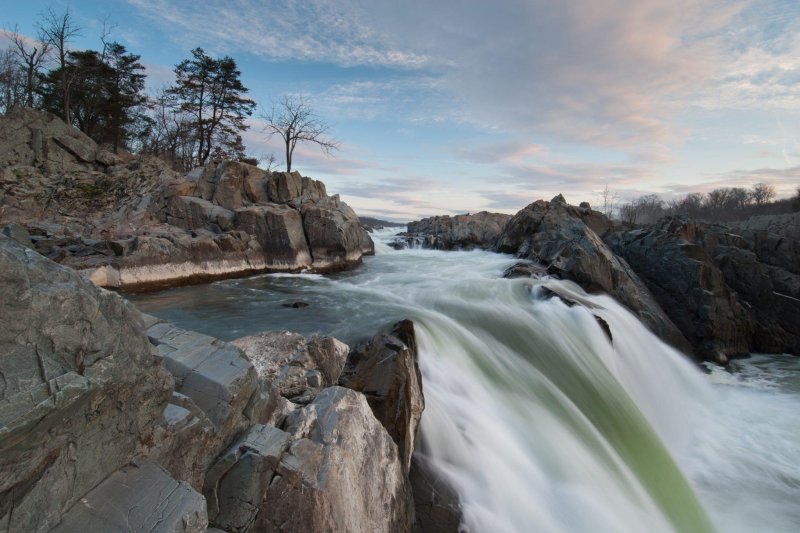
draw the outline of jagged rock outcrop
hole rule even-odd
[[[269,511],[257,515],[254,531],[354,531],[391,533],[411,530],[413,522],[413,502],[410,485],[399,458],[396,445],[383,426],[376,419],[364,395],[346,388],[332,387],[322,390],[309,405],[290,414],[283,429],[295,438],[279,463],[265,496],[264,508]]]
[[[417,427],[424,408],[424,399],[422,389],[422,380],[417,361],[417,349],[413,322],[405,320],[394,325],[391,331],[374,336],[370,341],[353,349],[348,356],[347,363],[339,380],[340,384],[364,393],[374,413],[388,431],[399,448],[402,463],[406,473],[410,471]]]
[[[497,242],[497,252],[513,253],[520,257],[532,260],[546,268],[547,274],[574,281],[590,292],[604,292],[613,296],[639,316],[645,325],[660,337],[680,350],[687,352],[691,351],[691,346],[681,332],[662,310],[648,289],[627,263],[612,252],[597,233],[607,231],[612,225],[604,217],[588,208],[572,207],[559,195],[549,202],[540,200],[531,204],[519,212],[510,220]]]
[[[280,397],[293,403],[308,403],[322,389],[336,384],[350,349],[347,345],[331,337],[313,337],[307,340],[303,335],[286,331],[275,331],[244,337],[235,340],[231,343],[241,348],[253,365],[270,398],[270,408],[285,406],[284,401],[276,400]]]
[[[148,453],[162,424],[164,408],[172,390],[173,380],[149,345],[139,313],[118,295],[97,289],[70,269],[58,265],[0,235],[0,445],[0,530],[35,531],[56,526],[62,515],[84,495],[139,454]]]
[[[255,366],[238,346],[195,332],[187,331],[138,312],[119,295],[97,288],[74,272],[0,234],[0,427],[0,531],[76,530],[179,532],[205,531],[208,524],[225,531],[411,531],[414,519],[413,500],[404,457],[414,451],[405,444],[402,454],[386,427],[377,419],[364,394],[336,385],[349,349],[334,338],[306,338],[283,332],[238,340],[254,358]],[[398,363],[415,357],[412,341],[405,332],[403,354],[391,364],[392,383],[409,383],[419,378],[417,367]],[[394,409],[406,409],[408,404],[400,399]],[[397,338],[389,348],[400,350]],[[413,373],[401,379],[403,370]]]
[[[24,108],[0,120],[0,224],[19,223],[30,232],[34,248],[50,258],[79,270],[98,285],[124,289],[144,289],[161,285],[198,282],[268,271],[293,271],[310,268],[325,272],[352,267],[375,247],[353,211],[336,196],[328,196],[324,184],[296,173],[268,172],[241,162],[217,161],[181,176],[156,158],[109,154],[80,132],[47,113]]]
[[[723,362],[729,357],[743,356],[752,352],[800,353],[800,267],[793,260],[800,249],[799,231],[800,214],[765,217],[754,217],[749,221],[727,225],[701,223],[684,218],[669,217],[650,227],[611,234],[607,239],[616,253],[624,257],[648,285],[662,307],[692,343],[699,356]]]
[[[415,246],[434,249],[451,250],[492,249],[505,226],[511,218],[511,215],[483,211],[475,214],[457,215],[452,217],[447,215],[431,217],[408,223],[407,232],[394,242],[394,247]]]

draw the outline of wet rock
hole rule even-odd
[[[415,455],[412,462],[410,473],[410,477],[415,505],[415,522],[413,532],[418,533],[458,533],[462,518],[462,512],[458,495],[451,485],[429,465],[424,457]]]
[[[716,360],[721,356],[732,357],[745,355],[749,353],[752,324],[747,312],[740,303],[736,295],[725,282],[723,274],[714,264],[703,242],[704,227],[678,218],[668,218],[653,227],[614,235],[609,240],[615,252],[625,259],[646,282],[663,309],[693,345],[695,351],[701,358]]]
[[[502,277],[511,279],[520,277],[533,278],[539,278],[547,274],[547,269],[543,266],[532,263],[517,263],[507,268],[503,273]]]
[[[353,349],[348,356],[347,363],[338,382],[342,385],[364,393],[376,417],[385,427],[398,447],[404,471],[409,473],[418,423],[424,409],[421,374],[417,362],[417,350],[413,322],[405,320],[394,325],[390,332],[378,334],[367,343]]]
[[[296,308],[295,309],[308,307],[310,304],[307,303],[302,301],[294,301],[296,302],[291,302],[280,304],[284,307],[292,308]]]

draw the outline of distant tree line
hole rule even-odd
[[[38,23],[36,39],[25,37],[15,28],[9,32],[12,44],[0,54],[0,114],[8,114],[21,107],[45,110],[58,115],[96,141],[116,151],[123,150],[161,157],[178,170],[187,170],[206,163],[210,159],[225,158],[257,163],[256,159],[248,158],[241,134],[248,129],[247,120],[258,106],[248,95],[235,60],[229,56],[214,58],[198,47],[191,51],[191,56],[175,66],[173,83],[150,94],[145,90],[146,70],[139,56],[128,51],[124,45],[110,39],[111,27],[104,22],[99,50],[75,50],[70,45],[82,32],[68,8],[60,13],[49,8]],[[284,142],[287,170],[291,170],[293,152],[298,142],[316,143],[326,154],[336,149],[339,143],[328,136],[329,125],[319,118],[303,100],[292,96],[285,96],[260,117],[267,123],[264,132],[267,137],[277,134]],[[273,154],[261,161],[270,167],[276,162]]]
[[[787,213],[800,210],[800,186],[793,198],[774,200],[776,193],[773,185],[765,183],[757,183],[750,189],[735,187],[717,188],[705,194],[691,193],[680,199],[665,201],[655,194],[645,195],[619,206],[619,217],[622,222],[630,225],[643,224],[651,224],[668,215],[683,215],[698,219],[714,222],[725,222],[745,219],[754,215],[777,214]]]

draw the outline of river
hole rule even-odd
[[[404,317],[415,321],[426,405],[418,450],[454,485],[461,499],[469,531],[502,532],[753,532],[800,532],[800,357],[759,356],[735,362],[728,370],[711,365],[703,370],[653,336],[633,315],[607,295],[588,295],[572,283],[555,280],[501,279],[501,272],[516,261],[510,256],[485,252],[395,251],[385,244],[394,231],[376,232],[376,254],[356,270],[325,277],[311,274],[267,275],[130,296],[140,309],[185,327],[228,340],[266,330],[288,329],[305,334],[322,333],[353,344]],[[568,307],[560,298],[546,297],[554,291],[582,304]],[[299,300],[310,305],[299,309],[282,306]],[[611,342],[596,317],[609,325]]]

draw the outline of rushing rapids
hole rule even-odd
[[[323,332],[353,343],[396,319],[410,318],[416,322],[426,402],[419,449],[457,490],[463,507],[465,525],[469,531],[631,531],[795,531],[800,521],[800,467],[795,459],[800,449],[800,364],[794,358],[762,357],[738,364],[734,373],[715,367],[705,374],[686,358],[657,339],[635,317],[609,296],[585,294],[577,285],[557,280],[502,279],[499,274],[514,261],[512,257],[484,252],[394,251],[384,244],[392,232],[378,233],[375,255],[359,270],[328,277],[313,275],[270,275],[135,296],[138,307],[184,326],[227,339],[271,329],[289,329],[305,333]],[[291,310],[281,305],[300,300],[310,306]]]

